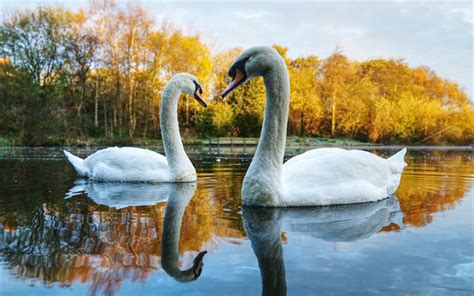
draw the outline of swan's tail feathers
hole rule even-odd
[[[72,187],[65,195],[65,199],[68,199],[73,197],[79,195],[83,194],[85,192],[85,188],[86,186],[82,184]]]
[[[65,150],[63,150],[64,153],[68,160],[73,166],[77,173],[82,177],[89,177],[89,172],[87,168],[86,168],[84,164],[84,160],[76,156]]]
[[[386,160],[389,162],[389,163],[392,173],[397,174],[402,174],[404,167],[408,164],[404,161],[404,157],[408,149],[404,148]]]

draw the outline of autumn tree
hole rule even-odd
[[[338,50],[337,50],[323,62],[321,72],[322,76],[321,87],[321,94],[326,102],[326,109],[330,111],[330,132],[331,136],[336,136],[338,106],[342,104],[344,100],[348,97],[348,87],[354,78],[354,74],[349,59]]]
[[[324,112],[320,96],[321,88],[317,78],[319,74],[320,60],[314,56],[307,56],[309,57],[298,58],[290,61],[289,65],[290,85],[291,90],[290,95],[290,101],[289,124],[290,132],[301,136],[308,135],[319,135]]]

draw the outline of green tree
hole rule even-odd
[[[17,124],[11,131],[19,136],[20,141],[31,144],[40,143],[42,139],[58,135],[64,131],[64,126],[67,120],[63,108],[60,94],[67,80],[65,69],[67,62],[68,47],[72,29],[70,13],[60,8],[41,7],[34,11],[26,11],[18,13],[4,23],[0,30],[0,39],[2,43],[0,55],[7,57],[12,66],[9,70],[9,86],[18,91],[9,93],[17,95],[8,102],[18,118]]]

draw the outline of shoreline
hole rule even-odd
[[[304,149],[329,148],[359,149],[364,150],[376,149],[379,150],[395,150],[405,148],[409,150],[443,150],[474,151],[474,146],[470,145],[402,145],[398,144],[388,145],[384,144],[380,145],[367,145],[363,144],[359,145],[353,144],[321,144],[319,145],[286,145],[286,149]],[[156,145],[86,145],[88,146],[78,145],[50,146],[26,146],[22,145],[16,146],[10,146],[0,145],[0,149],[5,150],[9,149],[14,150],[21,150],[25,149],[38,150],[43,150],[82,149],[89,150],[101,149],[109,147],[123,147],[154,148],[161,150],[163,150],[163,146],[161,144]],[[212,149],[227,148],[243,149],[248,148],[256,148],[257,144],[237,145],[231,145],[223,144],[219,145],[209,144],[185,144],[184,145],[190,148],[199,148],[199,147]]]
[[[286,140],[286,147],[359,147],[378,148],[382,149],[386,148],[405,147],[412,149],[433,149],[433,147],[440,147],[454,149],[474,149],[474,143],[466,144],[435,144],[409,143],[405,144],[399,143],[377,143],[365,142],[354,139],[341,137],[335,138],[311,137],[288,136]],[[18,143],[13,139],[0,136],[0,148],[13,147],[17,148],[24,147],[34,148],[49,147],[63,147],[86,148],[103,147],[118,146],[122,147],[126,146],[143,147],[162,146],[162,139],[150,138],[140,138],[132,140],[126,139],[118,139],[90,138],[86,140],[78,139],[71,139],[63,141],[49,141],[48,139],[41,141],[34,145],[29,145],[22,143]],[[182,139],[185,146],[211,146],[222,147],[257,146],[259,138],[255,137],[230,137],[200,138],[189,137]]]

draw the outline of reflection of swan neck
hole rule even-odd
[[[178,119],[178,101],[182,92],[179,78],[175,77],[167,84],[163,93],[160,106],[160,125],[163,143],[166,156],[169,167],[172,174],[179,174],[182,169],[194,169],[184,149],[180,135]]]
[[[266,91],[266,101],[263,124],[261,134],[255,155],[245,177],[243,193],[244,204],[255,204],[247,199],[259,198],[252,190],[247,193],[245,187],[250,188],[252,184],[259,184],[259,190],[263,190],[260,194],[264,193],[268,194],[277,199],[282,192],[281,185],[281,173],[284,155],[288,115],[289,108],[290,90],[288,74],[285,62],[277,53],[273,57],[272,69],[266,72],[264,76],[264,80]],[[262,204],[271,203],[271,201],[259,201],[258,204]],[[264,173],[264,178],[260,175]],[[247,181],[250,186],[247,187]]]
[[[162,243],[161,247],[162,263],[163,269],[172,277],[181,282],[188,282],[197,279],[200,274],[200,268],[205,252],[201,252],[196,258],[191,268],[181,271],[177,266],[179,262],[179,242],[182,219],[185,209],[194,191],[190,194],[187,192],[183,194],[174,193],[170,194],[170,199],[166,207],[163,225]]]
[[[282,244],[281,243],[281,213],[278,209],[244,208],[243,213],[245,231],[251,242],[252,247],[257,258],[261,274],[262,284],[262,295],[286,295],[286,279]]]

